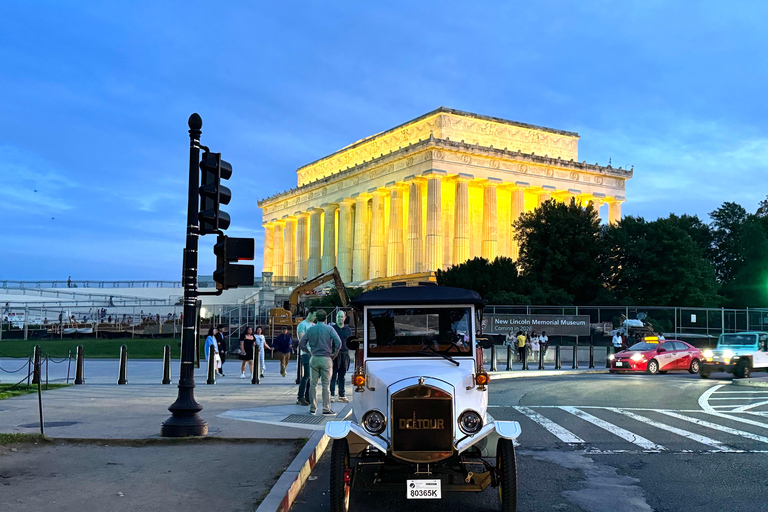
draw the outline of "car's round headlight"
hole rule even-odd
[[[643,360],[643,355],[639,353],[636,353],[630,358],[635,361],[640,361],[642,358]]]
[[[615,359],[615,355],[614,354],[610,354],[609,356],[609,360],[613,360]]]
[[[362,417],[362,425],[367,431],[375,435],[381,434],[386,429],[386,418],[379,410],[370,410]]]
[[[714,355],[713,351],[709,349],[705,349],[703,353],[703,357],[708,358],[712,358]]]
[[[734,354],[733,351],[729,350],[725,350],[723,354],[723,356],[725,359],[729,359],[733,358]]]
[[[466,434],[471,435],[476,434],[483,427],[483,421],[479,413],[469,410],[462,413],[459,418],[459,429]]]

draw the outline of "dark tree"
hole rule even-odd
[[[520,257],[518,262],[532,295],[542,299],[547,304],[557,303],[566,300],[576,305],[592,304],[603,287],[602,245],[600,224],[596,210],[590,205],[582,207],[573,200],[567,204],[549,200],[531,212],[524,213],[514,224],[516,233],[515,237],[520,243]]]
[[[438,285],[456,287],[474,290],[491,303],[508,303],[523,304],[527,303],[523,293],[517,265],[511,258],[500,257],[491,262],[483,258],[477,257],[443,271],[439,269],[435,272]]]
[[[742,231],[748,217],[746,210],[741,206],[735,203],[726,202],[720,207],[709,214],[712,219],[711,225],[713,236],[713,244],[714,254],[713,263],[718,281],[723,284],[731,281],[744,264],[744,257],[741,252],[742,242]]]
[[[728,282],[723,283],[721,293],[726,299],[726,306],[735,308],[754,307],[768,307],[768,217],[761,217],[750,215],[741,229],[740,243],[738,251],[742,261],[739,268]]]

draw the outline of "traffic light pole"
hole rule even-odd
[[[161,425],[161,437],[172,437],[205,436],[208,432],[208,424],[197,414],[204,408],[194,399],[194,358],[196,327],[196,302],[198,297],[197,282],[199,223],[198,216],[198,202],[200,143],[202,120],[198,114],[193,113],[188,120],[190,141],[189,180],[188,208],[186,238],[186,246],[184,250],[182,279],[184,288],[182,341],[181,346],[181,365],[177,399],[168,409],[173,415]]]

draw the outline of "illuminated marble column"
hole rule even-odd
[[[519,257],[520,246],[519,241],[515,239],[516,232],[514,225],[525,211],[525,189],[520,187],[511,190],[511,222],[512,226],[511,231],[511,245],[510,256],[513,260],[517,261]]]
[[[390,214],[388,231],[388,247],[387,270],[387,277],[401,275],[405,273],[405,253],[403,241],[403,210],[404,206],[403,201],[403,184],[392,183],[387,185],[390,191]]]
[[[601,219],[601,212],[600,210],[603,203],[599,198],[594,198],[590,200],[590,201],[597,215],[598,221],[602,220]]]
[[[469,260],[470,237],[469,228],[470,228],[469,211],[469,179],[459,174],[456,183],[454,229],[453,265],[457,265]]]
[[[306,212],[297,212],[294,214],[297,218],[296,239],[296,276],[301,281],[306,280],[308,277],[309,239],[308,235],[309,221],[309,214]]]
[[[502,184],[496,187],[497,193],[497,257],[510,257],[510,232],[511,228],[510,223],[510,216],[511,196],[508,184]]]
[[[353,201],[349,199],[345,199],[339,203],[338,240],[338,252],[337,265],[342,281],[347,283],[352,281],[353,245],[354,226],[352,216],[352,211]]]
[[[538,206],[540,206],[547,201],[551,199],[552,196],[550,191],[546,190],[545,190],[537,194],[537,202]]]
[[[339,205],[334,203],[321,204],[324,214],[323,238],[322,251],[322,259],[321,272],[325,272],[333,269],[336,265],[336,211]]]
[[[369,279],[369,235],[370,221],[368,211],[369,194],[361,194],[353,198],[355,201],[355,230],[354,241],[353,264],[353,274],[352,279],[356,282],[361,282]]]
[[[423,254],[422,215],[423,215],[421,185],[421,179],[414,179],[410,181],[409,190],[409,202],[407,236],[409,251],[408,261],[406,263],[406,273],[410,274],[422,272],[424,263]]]
[[[287,217],[285,220],[284,239],[283,276],[288,277],[296,277],[295,256],[295,250],[294,246],[296,222],[295,218],[291,217]]]
[[[308,271],[308,278],[313,278],[321,273],[321,264],[322,228],[321,224],[322,214],[322,210],[316,208],[310,209],[309,232],[309,248]]]
[[[621,220],[621,206],[622,200],[609,199],[605,202],[609,203],[608,221],[610,225],[614,225],[618,224]]]
[[[426,235],[424,257],[424,271],[434,271],[442,267],[443,254],[442,229],[442,176],[435,171],[431,171],[427,178],[427,202]]]
[[[273,271],[275,276],[282,276],[284,259],[284,238],[283,234],[285,222],[283,220],[275,221],[273,241]]]
[[[481,253],[482,257],[492,262],[497,257],[497,236],[498,232],[497,225],[497,199],[496,188],[501,180],[492,178],[483,183],[484,188],[483,195],[483,233]]]
[[[263,268],[263,272],[273,272],[273,244],[274,232],[273,234],[274,227],[273,223],[266,223],[263,225],[265,230],[264,241]]]
[[[385,189],[373,189],[368,191],[372,193],[372,204],[370,226],[370,250],[369,273],[369,279],[381,278],[386,276],[386,258],[385,223],[385,196],[390,192]]]

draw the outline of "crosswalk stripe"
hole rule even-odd
[[[768,405],[768,401],[765,401],[761,402],[750,404],[735,408],[732,412],[741,412],[757,407],[765,405]]]
[[[561,409],[574,415],[619,437],[629,442],[637,445],[647,450],[660,451],[666,450],[663,446],[658,445],[647,439],[585,412],[575,407],[567,406],[560,406]]]
[[[715,411],[716,412],[709,412],[701,411],[710,415],[724,418],[733,421],[751,425],[756,426],[763,428],[768,429],[768,424],[751,420],[744,418],[739,417],[733,414],[727,414]]]
[[[563,442],[570,444],[584,444],[583,440],[568,430],[556,423],[543,416],[537,412],[525,406],[515,406],[514,409],[523,414],[533,421],[540,425]]]
[[[652,420],[629,411],[616,408],[607,408],[610,410],[631,418],[643,423],[656,427],[667,432],[671,432],[694,441],[717,449],[724,452],[731,452],[738,451],[731,448],[714,439],[681,429],[662,423]]]
[[[663,414],[686,421],[715,430],[717,430],[734,435],[743,437],[764,443],[768,443],[768,438],[763,436],[717,424],[696,418],[693,418],[670,411],[659,411]]]

